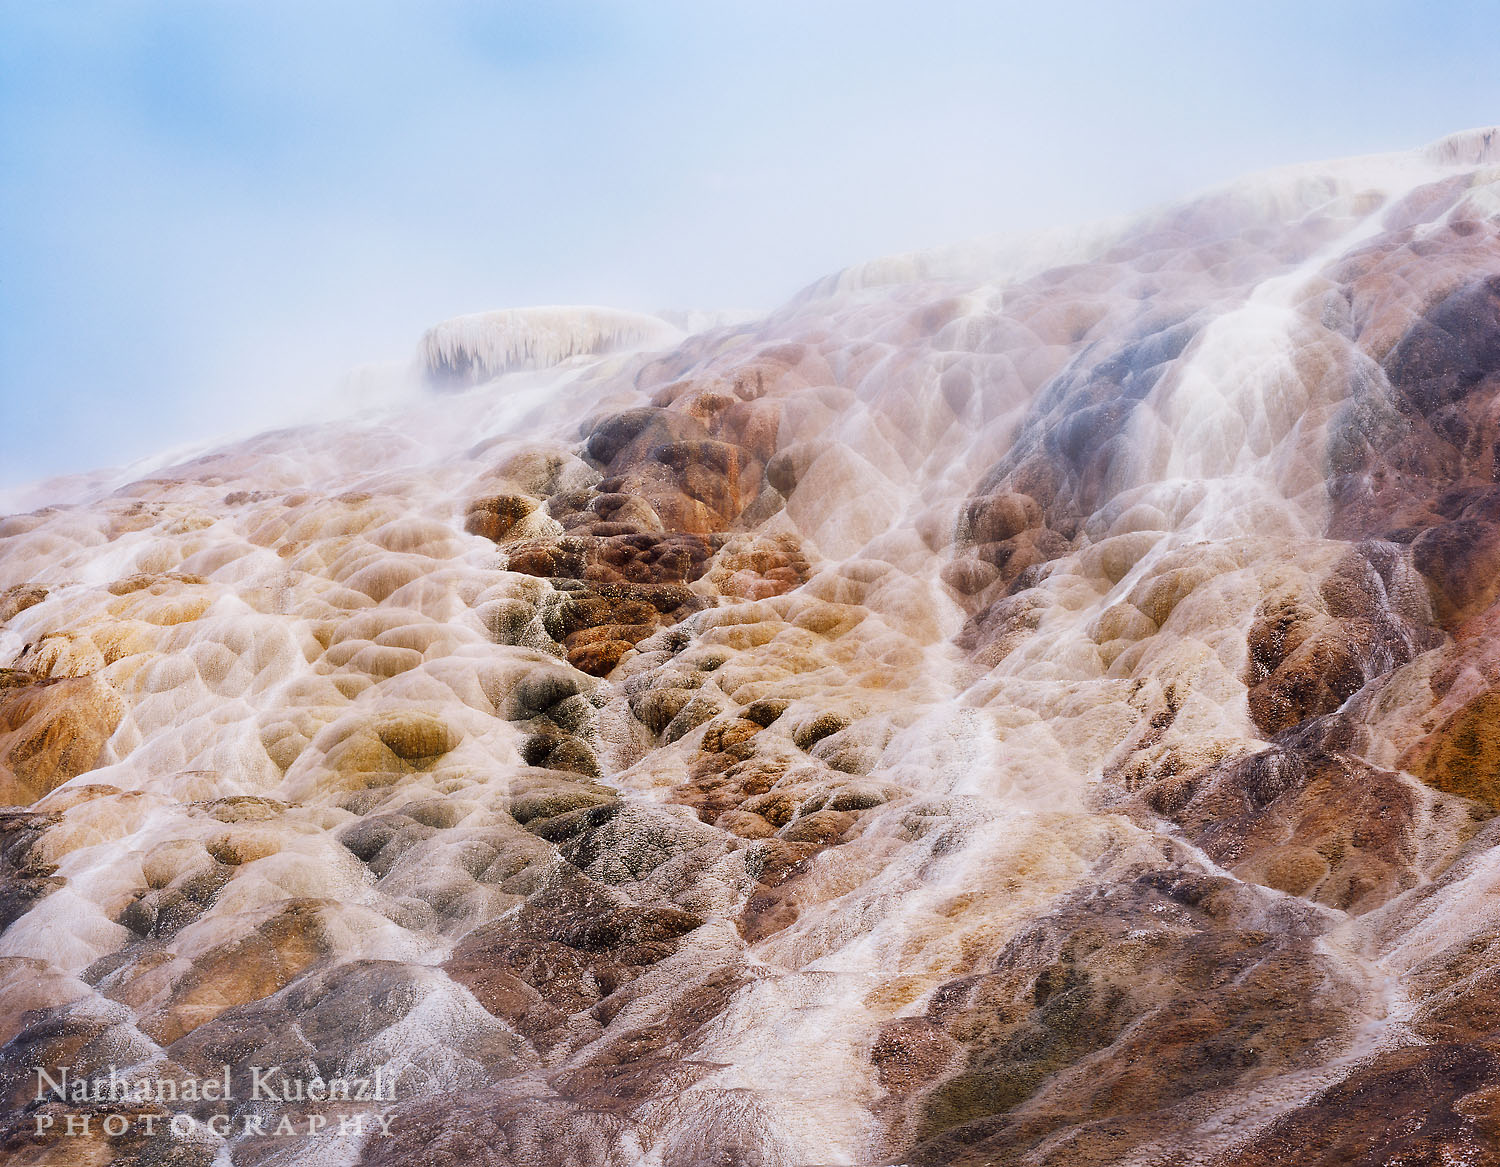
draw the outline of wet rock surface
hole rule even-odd
[[[1490,1163],[1500,1142],[1500,862],[1500,462],[1500,239],[1493,147],[1479,138],[1380,163],[1358,160],[1248,181],[1034,255],[998,249],[897,257],[839,273],[767,316],[683,336],[660,320],[592,309],[494,313],[439,325],[424,342],[424,368],[441,389],[384,415],[269,434],[0,523],[0,1156],[34,1164],[630,1165]],[[184,1081],[229,1071],[236,1099],[141,1105],[36,1099],[36,1066]],[[325,1106],[327,1125],[280,1130],[308,1101],[248,1097],[256,1066],[302,1081],[381,1076],[390,1097]],[[145,1113],[194,1119],[191,1138],[141,1133]],[[55,1135],[68,1112],[96,1119],[86,1136]]]

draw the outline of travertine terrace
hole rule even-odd
[[[1275,171],[1139,217],[1076,232],[885,259],[831,276],[765,317],[690,330],[635,313],[554,309],[489,313],[434,328],[417,357],[426,387],[384,412],[262,435],[144,475],[57,485],[58,500],[0,526],[0,1043],[5,1163],[198,1167],[695,1167],[700,1164],[1270,1165],[1500,1164],[1500,221],[1500,136],[1477,130],[1414,152]],[[36,1101],[36,1066],[188,1077],[274,1065],[307,1078],[383,1074],[395,1083],[390,1133],[216,1134],[37,1135],[38,1115],[91,1108]],[[273,1125],[289,1102],[238,1102]]]

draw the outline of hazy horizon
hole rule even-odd
[[[0,486],[133,461],[158,450],[291,418],[356,364],[406,359],[425,327],[458,313],[537,303],[598,303],[630,308],[771,308],[820,275],[880,255],[1120,214],[1278,165],[1417,147],[1449,133],[1500,120],[1500,89],[1482,63],[1500,15],[1475,4],[1432,10],[1404,4],[1265,5],[1250,13],[1182,4],[1025,6],[853,4],[704,11],[687,5],[592,3],[543,12],[522,5],[266,4],[250,8],[161,4],[10,8],[0,13],[0,133],[8,163],[0,177],[0,397],[6,405]]]

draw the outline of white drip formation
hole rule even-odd
[[[603,307],[561,307],[553,306],[496,310],[460,316],[433,326],[420,341],[419,358],[427,377],[438,384],[477,384],[513,371],[551,368],[577,356],[606,354],[630,347],[661,347],[681,337],[679,331],[659,317]]]

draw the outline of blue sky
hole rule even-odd
[[[728,2],[337,3],[0,1],[0,485],[131,460],[186,441],[289,420],[355,363],[406,358],[425,326],[454,313],[533,303],[603,303],[634,307],[771,307],[823,272],[883,253],[1116,213],[1282,163],[1416,146],[1453,130],[1500,121],[1500,11],[1486,4],[1268,3]]]

